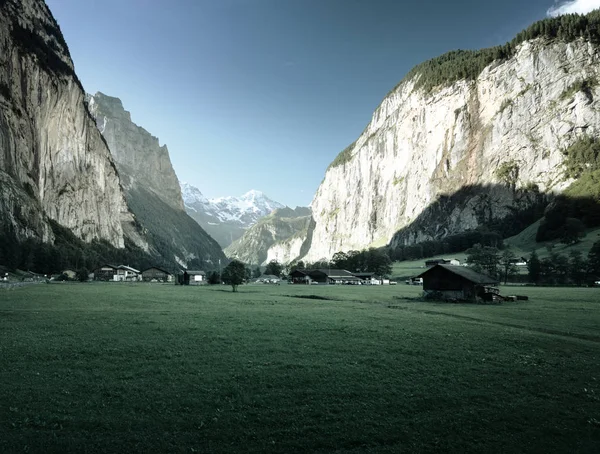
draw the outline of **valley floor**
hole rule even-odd
[[[518,293],[530,296],[530,301],[497,305],[442,304],[419,302],[419,286],[242,286],[236,294],[227,287],[182,287],[159,284],[42,284],[0,292],[0,452],[250,452],[324,452],[351,453],[442,452],[600,452],[600,288],[559,289],[520,287]]]

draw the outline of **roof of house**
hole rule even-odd
[[[355,273],[351,273],[356,277],[373,277],[375,273],[369,272],[362,272],[358,273],[359,272]]]
[[[188,275],[206,275],[205,271],[197,270],[198,271],[190,270],[185,270],[185,273],[186,271]]]
[[[316,272],[324,274],[330,278],[352,278],[356,277],[353,274],[346,270],[332,269],[319,269],[311,271],[311,274]]]
[[[143,273],[153,269],[160,271],[167,274],[172,274],[172,273],[162,268],[154,266],[147,268],[141,272]]]
[[[104,264],[95,269],[98,270],[99,270],[106,267],[109,267],[115,270],[117,270],[119,267],[115,265],[109,264]]]
[[[483,285],[488,284],[498,284],[498,280],[484,274],[478,273],[471,269],[467,267],[453,265],[443,264],[438,264],[417,276],[416,278],[423,277],[429,273],[436,269],[442,268],[452,273],[462,277],[474,283]]]
[[[121,269],[122,269],[136,273],[140,274],[140,271],[128,266],[124,265],[121,265],[116,268]]]

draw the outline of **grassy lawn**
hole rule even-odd
[[[124,284],[43,284],[0,293],[0,452],[208,452],[212,453],[305,452],[367,453],[436,452],[600,452],[600,289],[504,288],[502,294],[528,294],[531,301],[498,305],[452,305],[418,302],[420,288],[411,286],[244,286],[234,295],[225,287],[186,287]]]

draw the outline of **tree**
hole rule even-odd
[[[483,272],[495,278],[498,274],[498,266],[500,262],[499,251],[497,248],[489,246],[481,246],[481,244],[477,244],[466,251],[467,257],[467,261],[476,272]]]
[[[232,260],[225,268],[222,274],[224,282],[232,286],[232,291],[237,293],[237,287],[244,282],[246,275],[246,269],[245,264],[237,260]]]
[[[541,271],[541,263],[537,254],[534,249],[531,254],[530,259],[527,265],[529,274],[529,280],[534,283],[538,283],[540,281]]]
[[[585,234],[585,227],[584,223],[580,220],[576,218],[570,218],[570,217],[565,220],[565,223],[563,229],[563,234],[561,238],[561,242],[565,244],[570,245],[578,243]]]
[[[372,272],[380,276],[389,276],[392,271],[392,262],[388,255],[384,251],[372,248],[367,251],[365,251],[361,254],[364,256],[363,264],[363,268],[365,272]]]
[[[569,278],[577,285],[582,285],[585,281],[587,262],[583,259],[581,251],[574,250],[570,252],[569,263]]]
[[[593,245],[588,254],[588,273],[590,280],[594,281],[600,279],[600,241],[596,241]]]
[[[280,276],[283,270],[283,265],[279,263],[279,262],[275,260],[271,260],[267,265],[265,269],[265,274],[270,275],[274,275],[278,277]]]
[[[213,285],[220,284],[220,279],[219,272],[215,271],[209,272],[207,280],[209,285]]]
[[[347,269],[348,261],[348,256],[346,253],[342,252],[336,252],[333,256],[331,260],[331,264],[333,268],[338,269]]]
[[[76,274],[76,277],[79,282],[87,282],[89,278],[89,271],[86,267],[79,269]]]
[[[515,259],[516,257],[514,253],[509,247],[503,250],[500,260],[500,263],[505,284],[507,283],[509,276],[516,274],[517,270],[515,263]]]
[[[261,268],[257,266],[252,272],[252,278],[256,278],[260,277],[262,273],[260,269]]]

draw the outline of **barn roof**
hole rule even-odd
[[[205,271],[197,270],[186,270],[184,271],[188,273],[188,275],[206,275]]]
[[[438,264],[417,276],[416,278],[423,277],[432,271],[432,270],[442,268],[454,274],[462,277],[474,283],[483,285],[490,284],[498,284],[498,280],[486,275],[476,272],[470,268],[456,265]]]
[[[334,269],[319,269],[312,271],[312,273],[311,274],[316,272],[321,273],[329,277],[330,278],[352,278],[356,277],[353,274],[346,270]]]

